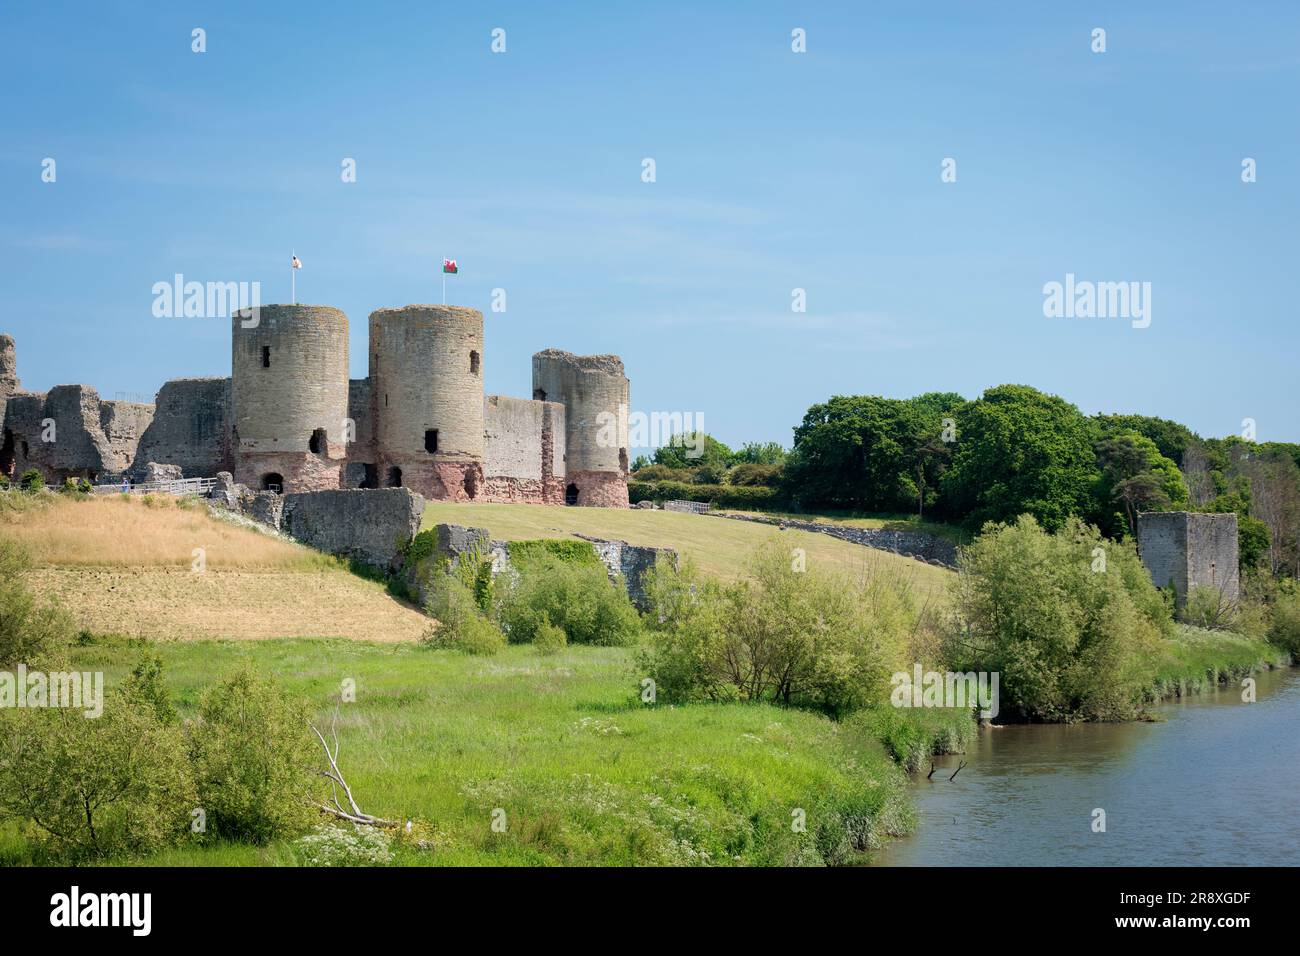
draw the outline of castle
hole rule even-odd
[[[103,483],[169,474],[179,477],[212,477],[223,471],[254,490],[288,492],[405,486],[432,500],[508,502],[628,507],[626,421],[630,385],[619,357],[611,355],[579,356],[551,348],[532,356],[532,399],[484,395],[483,313],[459,306],[413,305],[370,313],[367,378],[349,379],[348,316],[331,306],[269,305],[232,315],[232,364],[229,378],[183,378],[164,382],[153,404],[102,400],[89,385],[60,385],[43,394],[20,391],[13,338],[0,334],[0,472],[12,477],[34,467],[56,484],[72,477]]]

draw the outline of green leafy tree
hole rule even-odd
[[[982,397],[961,409],[952,464],[941,480],[943,513],[978,527],[989,521],[1008,521],[1027,513],[1051,531],[1062,527],[1070,516],[1088,514],[1098,473],[1093,447],[1096,427],[1069,402],[1024,385],[1004,385],[987,390]]]
[[[1000,673],[1002,712],[1031,721],[1113,720],[1130,718],[1141,705],[1161,636],[1173,629],[1169,611],[1131,545],[1113,543],[1076,519],[1068,519],[1057,534],[1046,532],[1032,516],[1024,515],[1011,524],[990,524],[963,553],[955,593],[956,625],[949,656],[953,669]]]
[[[1153,441],[1161,455],[1171,460],[1180,468],[1184,463],[1184,455],[1187,447],[1200,443],[1200,438],[1188,427],[1177,422],[1156,417],[1131,414],[1094,415],[1103,438],[1133,432]]]
[[[929,420],[923,409],[909,402],[875,396],[835,396],[828,402],[812,406],[795,432],[795,445],[784,472],[784,485],[791,497],[808,506],[886,512],[912,510],[916,500],[916,485],[913,473],[918,448],[931,434],[938,435],[942,425],[936,420]]]
[[[1135,534],[1137,512],[1142,511],[1180,510],[1187,507],[1189,495],[1183,475],[1174,461],[1161,454],[1154,441],[1133,431],[1127,431],[1105,438],[1097,443],[1096,448],[1101,474],[1099,485],[1104,501],[1116,502],[1123,507],[1128,532]]]
[[[196,800],[180,727],[160,720],[158,703],[140,681],[128,681],[121,689],[106,696],[101,717],[87,718],[82,711],[58,708],[0,710],[0,816],[31,826],[43,850],[58,860],[76,862],[151,851],[179,841],[186,834]]]
[[[655,450],[653,458],[654,464],[681,469],[690,469],[705,465],[718,465],[724,468],[730,464],[733,453],[729,447],[706,433],[698,432],[686,432],[672,436],[667,444]]]
[[[311,783],[319,756],[308,725],[309,711],[305,701],[289,696],[273,677],[263,676],[245,663],[203,695],[197,721],[188,727],[190,753],[200,805],[206,812],[209,830],[224,837],[259,843],[304,832],[315,818]]]
[[[781,465],[789,454],[778,442],[757,443],[748,441],[732,454],[732,464],[748,464],[770,466]]]

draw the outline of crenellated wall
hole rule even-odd
[[[165,382],[152,405],[102,401],[88,385],[57,386],[47,394],[19,393],[14,340],[0,334],[0,421],[5,427],[0,469],[42,468],[52,482],[72,475],[91,478],[128,473],[135,481],[177,469],[186,477],[211,477],[226,471],[255,493],[273,486],[279,493],[406,486],[428,498],[628,507],[625,420],[629,389],[621,360],[613,355],[579,356],[553,349],[533,356],[534,399],[483,395],[483,315],[460,306],[420,305],[374,311],[369,318],[368,377],[348,379],[348,319],[332,306],[263,305],[254,313],[239,312],[231,316],[231,377],[185,378]],[[54,419],[60,441],[39,443],[45,419]]]

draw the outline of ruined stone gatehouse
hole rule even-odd
[[[103,400],[88,385],[57,386],[45,394],[20,391],[13,338],[0,335],[0,422],[4,425],[0,470],[11,476],[36,467],[53,483],[75,476],[97,481],[144,478],[150,463],[177,466],[185,477],[211,477],[226,470],[251,489],[287,493],[356,488],[407,487],[430,500],[475,500],[627,507],[628,454],[625,425],[630,386],[620,359],[614,355],[579,356],[550,348],[533,356],[531,399],[484,395],[484,318],[478,310],[458,306],[418,305],[374,311],[369,317],[368,376],[349,380],[349,323],[344,312],[328,306],[270,305],[231,316],[231,377],[185,378],[164,382],[153,405]]]

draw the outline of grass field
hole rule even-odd
[[[920,593],[943,598],[953,572],[907,558],[811,532],[792,530],[780,531],[763,524],[685,513],[637,509],[560,508],[518,504],[467,504],[436,502],[426,505],[424,527],[448,523],[487,528],[494,538],[509,540],[570,537],[575,533],[627,541],[633,544],[673,548],[692,558],[705,573],[731,579],[744,575],[747,558],[766,541],[777,539],[792,548],[804,548],[809,566],[820,565],[857,574],[889,573],[905,579]]]
[[[847,512],[842,513],[832,512],[809,514],[785,512],[764,512],[768,517],[785,518],[800,521],[872,529],[911,531],[923,532],[950,540],[960,545],[968,543],[972,535],[956,525],[924,520],[915,515],[900,514],[892,515],[869,515]],[[746,513],[721,509],[722,513]]]
[[[336,560],[295,543],[212,518],[204,507],[181,508],[171,496],[159,496],[155,505],[116,497],[81,501],[53,498],[43,506],[0,514],[0,534],[22,544],[34,561],[28,584],[39,596],[58,599],[82,628],[93,632],[157,638],[205,638],[344,637],[382,642],[418,639],[430,622],[414,608],[391,597],[383,584],[358,577]],[[202,549],[204,571],[194,572],[195,549]]]
[[[850,847],[855,820],[868,843],[912,827],[902,771],[866,733],[809,713],[743,704],[672,707],[643,705],[628,650],[574,647],[548,658],[523,645],[488,659],[408,644],[381,646],[363,642],[286,640],[252,643],[193,641],[150,644],[163,658],[167,681],[184,715],[192,714],[204,688],[245,657],[312,701],[326,721],[342,680],[355,680],[357,702],[343,705],[338,727],[341,765],[363,809],[388,818],[424,820],[435,831],[433,851],[402,849],[396,862],[413,865],[478,864],[772,864],[852,862],[863,857]],[[295,858],[289,843],[267,846],[223,845],[174,849],[132,862],[167,865],[291,864]],[[145,649],[120,640],[74,649],[77,667],[105,671],[110,684],[120,679]],[[29,850],[11,827],[0,831],[0,864],[27,862]],[[794,832],[791,816],[800,809],[807,817],[807,833]],[[494,832],[491,823],[494,811],[505,811],[506,832]]]

